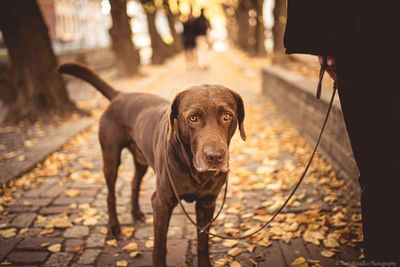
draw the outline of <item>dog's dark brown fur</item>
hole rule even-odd
[[[196,201],[196,215],[198,225],[202,226],[208,223],[213,215],[216,199],[227,177],[229,166],[228,146],[238,124],[242,140],[246,138],[243,125],[244,115],[243,101],[239,94],[221,85],[211,84],[197,85],[178,93],[171,104],[167,100],[151,94],[137,93],[126,94],[118,92],[85,66],[71,63],[62,65],[58,70],[62,73],[68,73],[89,82],[111,101],[100,120],[99,135],[102,150],[104,174],[108,189],[108,206],[110,231],[116,237],[120,232],[120,227],[116,212],[115,186],[122,148],[128,148],[134,159],[135,171],[132,187],[132,214],[134,221],[145,218],[139,207],[138,198],[141,180],[150,165],[156,173],[156,190],[151,198],[154,214],[154,232],[153,267],[166,266],[166,244],[168,227],[171,214],[177,202],[168,179],[168,167],[180,196],[187,201]],[[210,266],[208,243],[208,235],[198,232],[198,266]]]

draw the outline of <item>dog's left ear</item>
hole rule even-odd
[[[238,121],[238,125],[240,133],[240,135],[243,141],[247,141],[245,140],[247,139],[244,127],[244,122],[245,112],[243,100],[241,96],[237,93],[235,91],[231,90],[231,91],[235,98],[236,102],[237,113]]]
[[[181,92],[177,94],[176,94],[171,104],[169,112],[168,121],[169,126],[168,133],[168,142],[172,139],[174,132],[178,130],[179,129],[174,129],[178,127],[177,123],[175,121],[178,117],[178,108],[179,102],[182,96],[182,92]]]

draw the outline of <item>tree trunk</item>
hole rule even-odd
[[[283,42],[284,33],[286,22],[286,0],[275,0],[275,6],[273,11],[274,19],[274,24],[272,29],[273,37],[273,41],[274,45],[273,49],[274,53],[273,58],[274,63],[278,63],[281,62],[285,60],[285,52]]]
[[[182,51],[183,47],[182,46],[182,42],[181,37],[177,32],[175,26],[176,17],[175,16],[172,12],[169,5],[168,0],[163,0],[164,10],[165,10],[168,21],[169,27],[174,41],[173,42],[173,47],[174,53],[178,53]]]
[[[257,15],[256,17],[257,21],[255,35],[256,42],[255,47],[255,55],[258,56],[266,56],[265,41],[265,31],[263,15],[263,6],[264,0],[256,0],[255,3],[255,7]]]
[[[34,0],[2,0],[0,3],[0,29],[3,34],[4,41],[7,47],[11,66],[11,100],[8,104],[9,108],[9,112],[6,118],[6,122],[15,122],[23,118],[28,118],[32,121],[36,120],[39,116],[63,112],[72,110],[75,106],[69,99],[62,77],[56,70],[58,63],[52,49],[47,27],[44,21],[36,1]]]
[[[168,46],[163,41],[157,30],[155,21],[156,17],[157,9],[153,1],[146,0],[142,0],[141,3],[146,14],[148,26],[148,31],[150,36],[152,49],[152,55],[151,59],[153,64],[163,64],[168,55]]]
[[[230,5],[226,4],[222,4],[222,7],[226,18],[227,24],[226,26],[228,37],[232,44],[238,47],[239,47],[238,34],[238,27],[237,16],[235,16],[235,14],[236,10]]]
[[[140,62],[140,58],[138,50],[134,46],[132,40],[132,33],[130,25],[130,18],[127,14],[126,6],[127,4],[126,0],[110,0],[111,8],[111,13],[113,25],[109,31],[112,41],[112,46],[117,60],[117,64],[119,71],[122,76],[127,77],[137,74]]]
[[[247,52],[249,48],[249,15],[250,3],[246,0],[239,0],[238,7],[236,11],[236,14],[238,26],[238,40],[239,48]]]

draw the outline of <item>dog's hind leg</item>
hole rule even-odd
[[[120,226],[117,215],[116,206],[115,185],[118,173],[118,169],[121,161],[120,159],[121,153],[123,146],[123,142],[119,139],[117,134],[110,132],[109,129],[114,129],[111,127],[104,128],[100,127],[99,136],[102,151],[103,163],[103,170],[106,183],[108,191],[107,200],[109,220],[109,234],[113,234],[111,235],[117,238],[120,233]]]
[[[120,233],[120,226],[119,221],[117,216],[116,207],[115,185],[117,177],[118,172],[118,168],[120,164],[120,150],[111,152],[103,150],[103,169],[108,191],[107,199],[109,220],[109,226],[112,236],[117,237]]]
[[[139,206],[139,195],[140,187],[142,179],[146,172],[148,168],[148,166],[144,165],[141,164],[134,159],[135,171],[132,183],[132,188],[131,201],[132,207],[131,211],[133,220],[135,222],[139,220],[144,220],[145,215],[144,214],[141,210]]]

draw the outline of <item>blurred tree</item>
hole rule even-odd
[[[249,11],[251,7],[251,3],[250,0],[238,0],[238,2],[236,10],[236,19],[238,27],[238,44],[239,48],[245,51],[248,51],[249,45]]]
[[[285,52],[283,42],[284,33],[285,29],[286,21],[286,0],[275,0],[275,6],[273,11],[274,19],[274,24],[272,30],[274,47],[273,48],[273,62],[275,63],[279,63],[285,60],[288,57],[285,57]]]
[[[253,0],[253,6],[255,10],[256,14],[255,19],[256,26],[254,33],[255,42],[254,49],[254,55],[257,56],[266,56],[265,41],[265,31],[263,14],[263,10],[264,0]]]
[[[11,75],[10,102],[6,103],[9,107],[9,111],[5,119],[6,122],[17,122],[25,117],[32,121],[36,120],[39,116],[52,114],[56,113],[63,114],[68,111],[75,109],[75,105],[70,101],[61,75],[57,73],[57,60],[52,49],[47,27],[45,24],[36,0],[2,0],[0,3],[0,26],[11,64],[10,69]]]
[[[171,50],[170,52],[168,46],[162,39],[160,35],[157,30],[156,23],[155,21],[157,12],[157,7],[155,4],[154,0],[140,0],[141,5],[142,5],[147,17],[148,29],[151,41],[152,51],[152,55],[151,59],[153,64],[162,64],[167,57],[171,55]]]
[[[264,0],[240,0],[234,1],[230,0],[226,0],[221,4],[226,16],[228,28],[228,35],[237,47],[238,47],[252,56],[266,56],[265,41],[265,31],[263,13]]]
[[[127,77],[137,74],[138,72],[140,61],[139,51],[134,46],[132,39],[132,33],[130,23],[130,18],[127,14],[127,0],[109,0],[111,6],[112,26],[109,31],[112,41],[112,46],[117,59],[117,64],[119,71],[122,76]]]
[[[175,27],[176,19],[176,15],[172,13],[171,9],[170,8],[169,1],[167,0],[163,0],[163,4],[166,15],[167,16],[168,22],[172,37],[173,37],[173,45],[174,53],[178,53],[182,51],[183,47],[182,46],[182,42],[181,37],[177,32]]]
[[[224,12],[226,19],[227,24],[226,26],[228,37],[228,38],[234,45],[239,47],[238,42],[238,27],[236,17],[235,15],[236,11],[235,7],[234,7],[230,1],[228,2],[222,3],[222,8]]]

